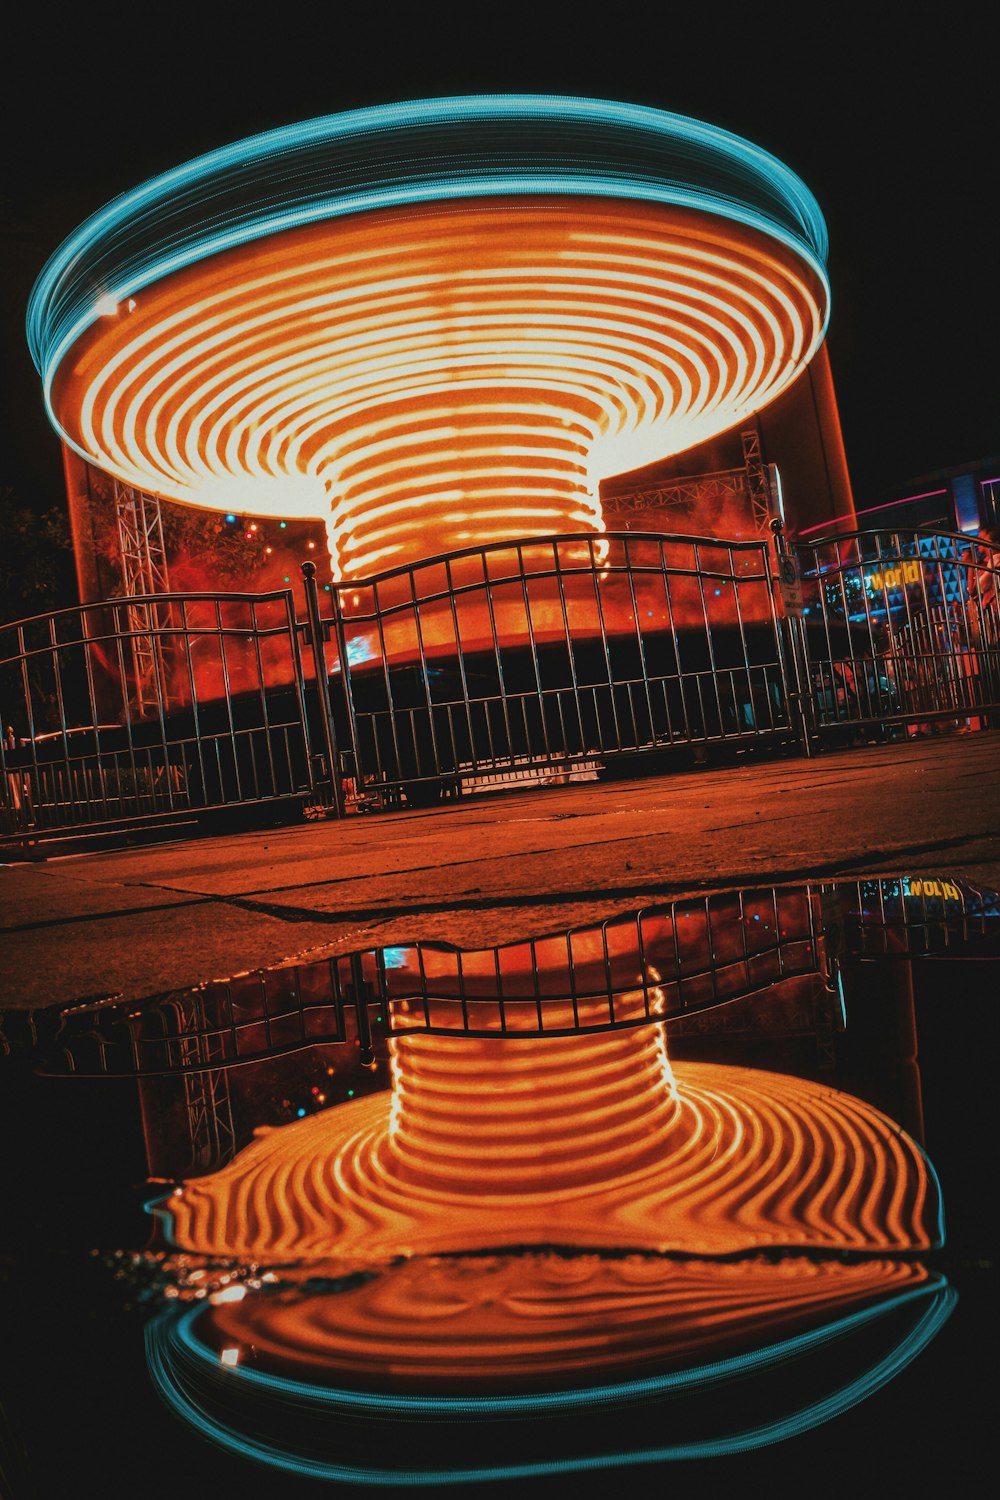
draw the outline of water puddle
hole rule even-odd
[[[1000,897],[944,873],[756,888],[642,905],[601,922],[477,952],[424,942],[311,958],[128,1006],[105,997],[6,1022],[8,1133],[22,1143],[11,1198],[18,1219],[4,1285],[15,1376],[43,1351],[50,1379],[35,1408],[14,1380],[5,1401],[14,1472],[42,1489],[102,1468],[109,1444],[125,1465],[167,1443],[170,1483],[297,1495],[332,1481],[347,1487],[551,1490],[567,1481],[588,1494],[625,1471],[632,1491],[656,1493],[679,1466],[699,1485],[805,1474],[819,1462],[831,1483],[868,1471],[928,1482],[935,1424],[950,1420],[950,1444],[985,1445],[978,1414],[990,1242],[982,1191],[991,1131],[986,1070],[1000,962]],[[67,1432],[59,1449],[41,1437],[49,1419]]]

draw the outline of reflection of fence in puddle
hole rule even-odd
[[[719,894],[664,904],[564,932],[477,951],[421,942],[371,949],[250,972],[141,1003],[118,1004],[112,999],[43,1011],[35,1022],[44,1070],[84,1074],[179,1074],[254,1060],[318,1044],[358,1040],[363,1050],[391,1033],[438,1030],[487,1037],[506,1034],[559,1036],[639,1025],[702,1010],[820,971],[822,928],[817,886]]]
[[[886,1115],[829,1087],[761,1070],[667,1061],[664,1023],[564,1037],[409,1034],[393,1039],[393,1089],[258,1135],[226,1168],[175,1187],[154,1209],[162,1240],[185,1268],[227,1265],[199,1308],[167,1312],[150,1326],[147,1345],[154,1382],[176,1410],[217,1442],[272,1464],[345,1480],[440,1482],[738,1451],[814,1427],[877,1388],[924,1347],[952,1308],[951,1289],[912,1257],[941,1245],[942,1225],[936,1178],[919,1148]]]
[[[924,1347],[950,1312],[955,1295],[919,1258],[942,1244],[941,1203],[935,1174],[917,1144],[884,1112],[815,1078],[668,1056],[673,1030],[683,1039],[700,1018],[762,1015],[762,1032],[796,1013],[814,1030],[840,1021],[841,965],[860,957],[877,979],[889,958],[942,952],[996,933],[997,897],[956,880],[902,877],[727,893],[660,904],[585,927],[476,952],[417,942],[283,967],[142,1006],[95,1005],[61,1013],[62,1066],[140,1073],[148,1138],[157,1087],[253,1079],[280,1054],[391,1058],[392,1089],[365,1073],[374,1092],[277,1127],[234,1129],[197,1163],[198,1171],[154,1205],[169,1307],[149,1325],[147,1348],[155,1385],[182,1416],[218,1443],[280,1468],[362,1482],[433,1483],[741,1451],[809,1429],[879,1388]]]
[[[398,1033],[444,1031],[476,1036],[570,1035],[665,1021],[672,1023],[757,995],[763,1014],[778,988],[804,996],[830,990],[844,952],[867,958],[941,951],[996,930],[999,898],[960,879],[899,876],[727,892],[657,904],[592,925],[482,950],[415,942],[296,962],[250,972],[142,1002],[118,1003],[114,997],[37,1012],[34,1023],[39,1060],[44,1072],[111,1075],[185,1075],[328,1044],[357,1044],[364,1053]]]

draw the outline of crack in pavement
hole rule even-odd
[[[150,904],[104,912],[80,913],[3,926],[0,930],[8,935],[65,926],[169,913],[201,906],[226,906],[293,924],[312,922],[329,925],[347,920],[382,923],[399,915],[496,908],[553,905],[660,892],[669,895],[685,889],[716,890],[744,885],[779,884],[836,874],[869,873],[872,863],[905,860],[967,846],[968,838],[964,835],[911,845],[866,850],[863,855],[850,855],[824,862],[728,873],[725,877],[674,877],[670,880],[636,880],[623,885],[580,886],[542,892],[479,894],[410,901],[388,913],[384,904],[326,910],[258,899],[274,886],[241,894],[204,893],[164,905]],[[355,875],[338,880],[314,881],[297,888],[303,890],[373,878]],[[396,873],[403,875],[415,875],[438,866],[419,866]],[[983,830],[984,842],[1000,838],[993,830]],[[478,860],[459,862],[465,864],[482,864]],[[161,886],[156,888],[174,891],[179,888]],[[539,857],[552,851],[537,850]],[[570,853],[574,845],[560,852]]]

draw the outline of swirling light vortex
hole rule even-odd
[[[224,511],[326,519],[335,577],[356,577],[467,545],[602,526],[600,479],[684,450],[743,421],[784,391],[819,347],[829,312],[824,221],[806,187],[776,159],[738,137],[685,117],[625,104],[551,97],[499,96],[422,101],[349,112],[270,132],[209,154],[129,192],[88,220],[50,259],[31,294],[27,327],[51,419],[67,444],[98,467],[155,495]]]

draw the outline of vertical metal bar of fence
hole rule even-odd
[[[462,1015],[462,1030],[467,1033],[470,1029],[470,1021],[468,995],[466,985],[462,949],[457,949],[455,954],[456,962],[456,980],[458,996]]]
[[[207,783],[205,755],[200,728],[201,724],[197,688],[192,657],[192,628],[189,623],[187,598],[181,601],[181,626],[185,664],[190,695],[195,758],[197,762],[201,804],[205,806],[207,799]],[[191,806],[190,783],[190,768],[187,754],[182,750],[182,759],[184,764],[188,806]]]
[[[86,629],[87,609],[81,609],[79,616],[81,638],[80,645],[83,653],[84,673],[92,724],[94,728],[95,766],[94,779],[99,790],[103,814],[106,819],[109,815],[108,784],[101,753],[100,740],[99,715],[90,654],[90,643]],[[119,764],[116,757],[114,779],[122,812],[124,812],[124,801]],[[134,782],[136,802],[138,799],[138,778]],[[135,777],[135,766],[133,757],[133,774]]]
[[[358,1039],[361,1045],[361,1064],[366,1068],[375,1061],[375,1048],[372,1043],[372,1018],[367,1007],[367,987],[364,978],[364,960],[360,953],[352,953],[348,963],[351,967],[351,989],[354,996],[354,1013],[358,1028]]]
[[[114,642],[118,676],[118,689],[121,699],[121,718],[123,722],[132,765],[136,767],[135,747],[132,720],[128,708],[127,671],[125,664],[125,634],[121,625],[121,613],[118,605],[113,605],[112,610],[110,639]]]
[[[160,742],[164,752],[164,761],[166,761],[167,717],[169,707],[164,672],[164,640],[161,628],[162,615],[159,608],[148,603],[145,607],[147,614],[147,622],[151,630],[150,639],[153,644],[154,670],[152,675],[154,684],[157,717],[159,726]],[[152,783],[152,769],[150,765],[150,778]],[[142,701],[140,696],[140,714]],[[148,619],[151,612],[153,619]]]
[[[477,762],[473,720],[464,649],[461,640],[451,559],[447,558],[445,562],[446,585],[455,642],[455,648],[467,728],[470,759],[474,770]],[[453,704],[449,703],[449,719],[456,772],[461,761],[455,741],[452,713]]]
[[[536,1026],[539,1033],[543,1032],[545,1028],[543,1003],[539,978],[539,969],[536,941],[532,938],[529,943],[529,949],[531,957],[531,974],[532,994],[535,1010]]]
[[[733,590],[734,605],[744,669],[746,673],[746,687],[750,720],[746,727],[759,734],[760,729],[757,723],[757,715],[754,703],[753,676],[740,597],[740,579],[735,564],[734,550],[731,545],[728,549],[729,566]],[[773,728],[773,715],[770,695],[767,690],[766,668],[764,678],[764,693],[767,709],[768,728]],[[739,711],[737,706],[737,733],[742,733],[739,721]],[[766,553],[762,557],[766,573]],[[734,696],[735,700],[735,672],[733,678]]]
[[[493,957],[494,979],[498,1006],[499,1028],[501,1034],[506,1034],[508,1030],[506,1008],[506,1003],[501,968],[499,947],[493,947]]]
[[[223,624],[222,601],[217,597],[215,601],[215,619],[229,732],[233,758],[234,782],[237,801],[243,801],[242,784],[239,767],[239,749],[234,715],[230,676],[226,650],[226,630]],[[227,802],[231,800],[226,794],[222,769],[221,735],[215,739],[219,772],[220,801]]]
[[[516,551],[527,632],[535,680],[542,736],[546,756],[551,762],[552,754],[545,711],[545,700],[537,647],[531,613],[530,601],[522,547],[517,544]]]
[[[747,930],[746,891],[741,888],[737,894],[741,956],[745,986],[748,994],[752,987],[750,955]],[[774,931],[778,932],[777,923]]]
[[[69,757],[69,745],[67,735],[68,728],[62,678],[62,662],[60,656],[56,615],[49,615],[49,638],[54,682],[64,756],[67,762]]]
[[[614,690],[614,676],[610,648],[606,626],[604,609],[600,588],[600,570],[604,571],[606,576],[611,576],[609,563],[598,564],[595,555],[594,538],[588,538],[588,554],[593,578],[599,627],[608,685],[608,693],[614,730],[615,742],[613,746],[607,746],[604,741],[604,736],[601,726],[599,708],[596,712],[599,738],[599,749],[621,749],[621,735]],[[599,701],[595,691],[595,708]]]
[[[625,672],[623,684],[625,688],[625,698],[627,702],[632,732],[632,748],[639,749],[642,743],[642,737],[640,733],[635,710],[635,701],[633,695],[634,679]],[[634,601],[634,582],[632,572],[632,556],[629,541],[625,540],[624,548],[625,575],[629,585],[630,595]],[[638,621],[633,607],[633,622],[638,636]]]
[[[23,624],[17,624],[17,641],[22,689],[22,694],[25,710],[25,726],[30,747],[33,768],[37,776],[36,729],[26,646],[26,639]]]
[[[376,579],[371,584],[373,616],[378,636],[380,658],[385,685],[387,712],[395,765],[394,775],[386,777],[379,743],[378,722],[378,710],[374,707],[370,715],[377,774],[384,780],[403,780],[403,758],[401,754],[396,713],[383,618],[383,609],[380,599],[380,580]],[[343,670],[349,681],[350,677],[349,664],[345,663]],[[411,582],[411,608],[413,603]]]
[[[307,561],[301,565],[309,631],[309,640],[312,651],[321,731],[334,811],[338,819],[344,814],[343,793],[339,771],[335,730],[329,693],[329,683],[324,640],[324,630],[320,615],[315,563]],[[346,673],[346,657],[341,655],[342,676]]]
[[[576,968],[573,957],[571,931],[567,930],[565,934],[565,939],[567,955],[567,968],[570,992],[569,998],[571,1002],[574,1028],[580,1028],[579,997],[576,973]]]
[[[822,581],[826,571],[820,563],[820,543],[811,548],[823,629],[823,640],[826,650],[826,656],[820,659],[821,678],[818,686],[822,692],[825,675],[825,668],[829,667],[829,690],[832,704],[834,694],[833,683],[833,647],[830,623],[830,604],[827,587]],[[825,703],[821,703],[820,723],[825,722],[827,717]],[[838,551],[837,566],[838,584],[841,581],[839,553]],[[814,654],[809,652],[806,658],[816,664]]]
[[[252,634],[258,691],[260,700],[265,756],[269,774],[270,794],[276,797],[279,787],[279,780],[277,775],[271,738],[271,727],[270,714],[261,649],[261,628],[258,618],[258,600],[251,599],[249,604],[251,617]]]
[[[491,636],[497,671],[497,682],[507,744],[506,757],[512,767],[515,762],[515,749],[511,723],[510,706],[504,672],[492,585],[493,581],[489,574],[488,552],[484,550],[479,554],[483,573],[483,586],[491,632]],[[492,751],[492,729],[490,729],[490,742]],[[490,718],[487,708],[487,723],[489,726]]]
[[[872,615],[871,603],[865,577],[864,563],[859,540],[855,543],[857,551],[857,565],[861,600],[864,611],[868,650],[868,656],[875,665],[879,656],[876,625]],[[877,665],[865,668],[866,679],[864,695],[862,695],[853,633],[848,609],[846,622],[850,647],[850,663],[857,701],[856,716],[860,718],[870,717],[864,710],[866,703],[870,708],[867,675],[870,669],[874,677],[876,699],[880,696],[879,676]],[[891,640],[891,610],[885,609],[887,638]],[[850,718],[850,705],[845,696],[845,717]]]
[[[115,643],[118,660],[118,686],[122,700],[122,717],[126,740],[127,752],[136,790],[136,797],[138,802],[139,767],[131,717],[127,710],[127,697],[124,672],[124,654],[121,633],[118,627],[118,612],[113,610],[112,637]],[[84,610],[82,624],[86,645],[89,686],[92,700],[95,696],[93,685],[93,668],[91,660],[91,637],[89,627],[89,614]],[[173,799],[169,792],[170,782],[168,765],[166,775],[170,808],[173,808]],[[150,779],[151,789],[153,784],[152,769],[150,764]],[[166,750],[164,746],[164,761],[167,766]],[[155,796],[152,805],[155,812]],[[150,758],[147,750],[147,763]]]
[[[342,690],[350,740],[350,751],[354,764],[355,790],[360,790],[362,775],[356,708],[354,698],[347,639],[339,585],[332,584],[330,590],[331,616],[336,639]],[[382,645],[384,662],[384,639]],[[318,606],[318,590],[317,586],[317,610]]]
[[[432,754],[435,770],[439,775],[442,770],[440,753],[438,747],[434,710],[434,704],[421,621],[420,603],[417,596],[416,570],[411,568],[408,574],[412,601],[414,624],[418,649]],[[418,778],[421,774],[419,740],[415,718],[411,717],[411,733],[413,742],[415,771]]]
[[[649,962],[647,961],[643,932],[643,915],[641,911],[633,917],[635,941],[635,949],[638,962],[638,976],[642,993],[643,1015],[647,1020],[652,1016],[649,994],[650,988]]]
[[[646,657],[646,648],[641,625],[634,575],[628,550],[626,556],[629,562],[627,573],[640,665],[649,721],[649,743],[656,743],[658,738]]]
[[[868,635],[868,654],[876,666],[864,670],[873,672],[877,699],[882,713],[882,687],[879,670],[879,637],[871,608],[871,599],[865,581],[864,559],[861,554],[861,543],[858,543],[858,578],[861,585],[861,598],[865,613],[865,629]],[[858,715],[863,718],[871,716],[862,711],[861,687],[859,687],[858,658],[850,631],[850,617],[847,622],[852,650],[850,658],[855,679],[855,692],[858,697]],[[885,621],[886,639],[892,643],[892,611],[889,607],[888,594],[883,588],[883,602],[885,606]],[[865,699],[868,699],[868,685],[865,681]]]
[[[803,754],[807,759],[812,756],[808,703],[806,684],[808,680],[804,647],[800,633],[794,628],[799,622],[789,619],[783,608],[780,620],[776,609],[773,582],[769,590],[770,608],[786,697],[791,711],[789,716]],[[783,523],[776,517],[770,524],[779,571],[782,558],[787,555]],[[765,553],[763,560],[766,571],[770,575],[769,561]],[[787,670],[790,659],[791,671]]]
[[[705,626],[711,684],[716,706],[719,737],[725,738],[725,722],[720,689],[712,627],[709,617],[705,589],[705,577],[700,544],[696,540],[693,548],[703,618]],[[704,699],[701,691],[701,674],[698,675],[699,700],[702,713],[702,735],[705,740],[709,738]]]
[[[683,688],[680,639],[675,618],[670,583],[670,574],[665,549],[665,544],[662,540],[659,544],[659,557],[668,624],[674,656],[674,664],[677,687],[680,699],[681,717],[683,724],[683,738],[688,740],[692,739],[686,697]],[[668,731],[671,742],[675,737],[666,680],[661,678],[663,689]]]
[[[311,797],[315,797],[317,789],[312,754],[311,732],[309,725],[306,686],[292,592],[289,588],[282,595],[285,612],[285,626],[288,638],[296,703],[301,728],[308,789]],[[289,764],[290,776],[292,773],[292,760],[291,751],[286,733],[286,754]]]
[[[585,750],[585,735],[573,643],[565,591],[565,581],[562,569],[558,541],[552,541],[553,553],[554,574],[559,600],[564,633],[576,721],[576,737],[579,741],[578,748],[581,753]],[[560,705],[560,715],[564,738],[564,748],[569,755],[570,749],[565,732],[565,725]]]

